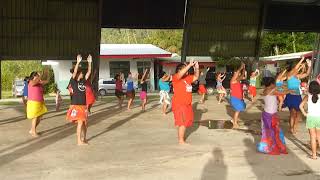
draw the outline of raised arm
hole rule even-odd
[[[72,76],[73,79],[76,77],[78,70],[79,65],[82,60],[82,58],[80,54],[78,55],[77,56],[77,62],[74,69]]]
[[[299,79],[303,79],[309,76],[311,72],[311,68],[312,64],[311,60],[308,59],[307,61],[307,65],[308,67],[307,72],[303,72],[303,73],[297,75],[297,76]]]
[[[197,60],[194,65],[195,73],[194,72],[193,82],[197,80],[198,80],[200,74],[199,69],[199,64]]]
[[[148,70],[149,69],[145,69],[144,73],[140,81],[142,83],[146,81],[144,80],[147,74]]]
[[[241,63],[241,65],[237,71],[235,71],[231,80],[231,84],[232,83],[234,82],[237,81],[237,79],[242,70],[245,68],[245,64],[243,63]]]
[[[50,78],[49,74],[49,70],[48,67],[45,67],[45,68],[41,76],[39,83],[40,84],[44,85],[49,83]]]
[[[120,72],[119,77],[120,75],[120,79],[123,83],[125,79],[124,78],[124,74]]]
[[[187,72],[191,67],[195,65],[195,61],[194,63],[193,59],[191,59],[188,65],[187,65],[177,73],[177,79],[181,79]]]
[[[286,74],[287,70],[286,68],[278,77],[277,79],[283,81],[286,79],[285,72]]]
[[[162,78],[163,81],[170,81],[171,77],[171,75],[165,75],[165,78]]]
[[[256,71],[255,75],[256,73],[256,77],[260,76],[260,72],[259,69],[256,69],[255,73]]]
[[[222,76],[221,81],[224,81],[226,77],[226,76],[225,72]]]
[[[89,54],[88,58],[87,56],[88,66],[88,70],[85,76],[85,79],[88,80],[91,74],[91,73],[92,69],[91,71],[92,67],[91,68],[92,64],[91,66],[92,62],[92,56]]]
[[[302,65],[305,58],[303,57],[302,57],[299,62],[295,65],[294,69],[298,70],[301,66]]]

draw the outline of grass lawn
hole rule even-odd
[[[12,93],[11,91],[7,91],[3,90],[2,93],[2,98],[4,99],[13,98]]]

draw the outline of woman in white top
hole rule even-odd
[[[307,96],[305,96],[301,104],[300,105],[300,109],[303,114],[303,115],[307,117],[306,124],[306,126],[309,130],[311,144],[312,154],[310,158],[315,160],[316,158],[317,160],[317,145],[316,143],[317,139],[320,147],[320,102],[319,98],[320,90],[320,86],[318,82],[316,81],[312,81],[309,85],[309,92]],[[304,106],[307,102],[308,109],[308,113],[305,111]]]

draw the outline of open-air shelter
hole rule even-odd
[[[254,57],[259,57],[260,41],[263,30],[292,31],[320,32],[320,24],[313,21],[320,18],[320,0],[164,0],[160,1],[142,0],[133,1],[129,0],[116,1],[98,0],[2,0],[0,6],[0,60],[12,60],[21,59],[25,60],[38,59],[54,59],[67,60],[73,58],[77,53],[88,54],[93,54],[95,58],[94,69],[99,70],[99,59],[101,28],[143,28],[166,29],[184,29],[182,55],[180,60],[185,61],[187,56]],[[320,34],[315,44],[315,51],[320,50]],[[318,72],[319,60],[317,60],[314,72]],[[93,87],[97,90],[97,84],[99,77],[97,77]]]

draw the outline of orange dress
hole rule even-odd
[[[194,118],[194,115],[192,107],[192,87],[191,83],[193,82],[194,75],[189,75],[184,77],[180,79],[177,78],[177,74],[173,76],[172,81],[174,94],[172,98],[172,109],[174,116],[175,122],[175,126],[183,126],[188,127],[192,126]]]

